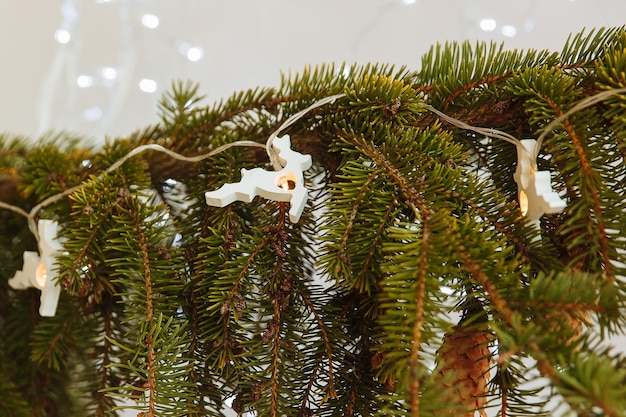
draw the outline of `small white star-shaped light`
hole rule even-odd
[[[551,176],[549,171],[537,171],[534,160],[536,153],[537,141],[533,139],[520,140],[517,146],[517,152],[518,160],[514,178],[518,186],[518,199],[521,211],[529,223],[538,225],[540,217],[544,214],[551,214],[560,212],[566,207],[566,203],[557,193],[553,191],[551,183]]]
[[[53,282],[54,275],[51,273],[57,256],[60,252],[62,247],[57,238],[58,230],[58,223],[50,220],[38,220],[39,247],[40,255],[35,252],[29,251],[25,251],[23,256],[24,262],[22,270],[16,272],[14,276],[8,282],[12,288],[20,290],[32,287],[41,290],[39,315],[50,317],[55,315],[60,293],[60,287]]]
[[[277,171],[270,171],[260,168],[254,168],[250,170],[241,169],[242,177],[241,182],[225,184],[217,190],[205,193],[206,203],[211,206],[223,207],[235,201],[250,202],[257,196],[276,201],[290,202],[289,216],[291,222],[297,223],[304,209],[309,194],[304,184],[303,172],[311,167],[312,161],[310,155],[304,155],[291,150],[290,136],[286,135],[274,139],[272,145],[278,155],[279,160],[283,168]]]

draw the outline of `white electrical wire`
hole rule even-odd
[[[345,97],[346,93],[341,93],[324,98],[317,101],[306,108],[292,115],[284,122],[270,135],[265,145],[268,156],[275,170],[279,170],[283,168],[280,163],[272,145],[274,140],[280,133],[282,131],[290,126],[310,111],[314,109],[335,101],[340,98]]]
[[[177,153],[157,144],[150,144],[138,146],[132,150],[101,173],[97,178],[99,180],[110,173],[117,169],[129,159],[143,152],[150,150],[164,153],[175,159],[188,162],[198,162],[220,153],[230,148],[242,146],[249,147],[258,147],[265,148],[264,144],[252,141],[238,141],[236,142],[228,143],[220,146],[208,153],[194,156],[185,156]],[[85,187],[90,182],[87,181],[66,190],[58,194],[49,197],[33,207],[27,215],[29,228],[38,240],[37,224],[35,219],[40,210],[45,207],[56,202],[65,197]]]
[[[537,148],[534,157],[537,158],[541,145],[546,136],[559,124],[563,122],[569,116],[583,109],[598,103],[614,95],[622,93],[626,93],[626,88],[620,88],[618,89],[614,89],[603,91],[580,101],[566,112],[549,123],[537,140]]]

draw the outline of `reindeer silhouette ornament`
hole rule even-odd
[[[537,141],[533,139],[520,140],[517,146],[517,151],[518,161],[516,170],[514,173],[514,179],[518,186],[518,199],[522,213],[525,217],[528,223],[539,227],[539,219],[544,214],[560,213],[566,207],[566,203],[557,193],[553,191],[551,183],[551,175],[549,171],[538,171],[533,160],[533,156],[537,153]]]
[[[56,311],[60,295],[61,289],[53,279],[55,276],[53,269],[56,258],[62,250],[62,245],[57,239],[59,226],[56,221],[48,220],[38,220],[39,253],[31,251],[25,251],[23,255],[24,261],[22,270],[18,270],[8,283],[13,289],[22,290],[33,287],[41,290],[40,301],[40,307],[39,311],[41,316],[50,317],[54,316]]]
[[[290,202],[289,218],[291,222],[297,223],[302,213],[308,197],[308,192],[304,185],[303,171],[311,167],[312,161],[310,155],[304,155],[292,150],[289,134],[274,139],[272,145],[283,168],[277,171],[268,171],[262,168],[241,169],[242,177],[239,183],[229,183],[225,184],[217,190],[205,192],[206,203],[211,206],[224,207],[235,201],[250,202],[257,196],[276,201],[285,202]]]

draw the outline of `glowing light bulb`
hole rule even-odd
[[[187,50],[186,55],[187,59],[192,62],[196,62],[202,59],[204,55],[204,51],[202,47],[194,46],[192,47],[191,47]]]
[[[55,39],[58,43],[63,44],[67,44],[71,39],[71,35],[69,31],[65,29],[61,28],[55,31],[54,36]]]
[[[484,31],[488,31],[487,32],[495,30],[497,24],[495,20],[495,19],[488,18],[486,19],[482,19],[479,24],[480,28]]]
[[[81,88],[87,88],[92,86],[93,84],[93,79],[91,76],[82,74],[84,75],[79,75],[76,80],[77,85]]]
[[[296,188],[297,179],[295,174],[292,172],[285,172],[284,175],[277,177],[275,181],[278,186],[284,190],[288,191]]]
[[[528,198],[525,192],[520,190],[518,194],[518,199],[520,210],[523,216],[526,216],[528,212]]]
[[[144,14],[141,18],[141,22],[144,27],[151,29],[155,29],[159,26],[160,22],[159,17],[153,14]]]
[[[115,68],[111,67],[102,67],[100,71],[102,78],[109,80],[113,80],[117,78],[117,71]]]
[[[35,278],[36,282],[39,287],[39,288],[43,288],[46,286],[47,276],[46,267],[45,263],[40,263],[35,272]]]
[[[517,28],[514,26],[510,25],[506,25],[502,27],[501,32],[505,37],[515,37],[517,33]]]
[[[147,93],[153,93],[157,91],[158,86],[156,81],[152,79],[145,78],[140,80],[139,85],[140,90]]]

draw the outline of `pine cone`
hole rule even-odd
[[[491,353],[488,348],[488,344],[493,338],[492,334],[483,329],[469,328],[462,325],[457,325],[448,333],[444,337],[442,345],[437,352],[438,363],[436,371],[444,386],[449,387],[444,393],[443,404],[455,404],[467,411],[462,414],[451,411],[445,413],[440,411],[434,414],[439,415],[451,415],[465,417],[473,417],[477,409],[482,417],[487,417],[484,407],[486,403],[487,385],[489,379],[491,360]]]

